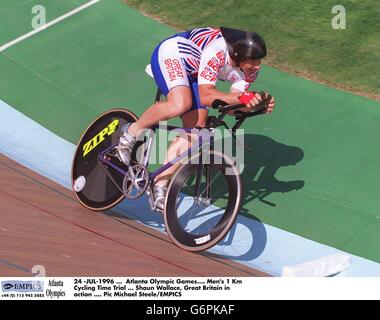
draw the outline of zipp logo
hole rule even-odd
[[[84,144],[83,149],[83,157],[84,157],[88,154],[97,146],[102,142],[105,140],[105,135],[109,136],[113,134],[116,130],[119,123],[119,119],[116,119],[108,125],[108,126],[95,136],[89,141]]]

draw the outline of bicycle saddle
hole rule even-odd
[[[151,68],[151,64],[148,64],[145,68],[145,72],[152,78],[154,78],[153,73]]]

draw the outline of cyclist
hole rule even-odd
[[[257,33],[238,30],[225,27],[216,28],[206,27],[194,29],[178,34],[166,39],[159,44],[154,51],[151,60],[151,67],[154,78],[161,92],[166,96],[167,100],[154,104],[145,111],[137,122],[124,126],[118,148],[118,154],[121,161],[128,165],[131,158],[131,153],[136,141],[136,137],[145,129],[164,121],[180,116],[184,127],[190,128],[206,126],[208,112],[207,108],[217,99],[222,100],[229,104],[236,104],[241,103],[247,105],[242,111],[249,112],[262,101],[262,95],[247,91],[258,75],[262,59],[266,56],[266,46],[262,37]],[[155,180],[155,184],[153,190],[156,206],[161,209],[163,208],[167,186],[170,176],[176,170],[176,166],[172,166]],[[224,93],[215,88],[217,80],[232,82],[230,93]],[[166,161],[173,159],[178,151],[179,137],[169,146]],[[276,103],[272,97],[267,108],[267,113],[272,112]]]

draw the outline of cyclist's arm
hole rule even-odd
[[[220,91],[216,89],[216,84],[218,77],[221,68],[225,66],[227,57],[226,56],[226,52],[220,44],[218,45],[219,41],[215,41],[215,42],[204,49],[200,63],[198,77],[199,92],[201,104],[210,107],[213,101],[217,99],[222,100],[229,104],[235,104],[239,103],[238,97],[242,93],[227,93]]]
[[[237,92],[227,93],[220,91],[216,89],[215,85],[209,84],[203,84],[199,85],[199,93],[202,106],[203,105],[207,106],[211,106],[212,102],[217,99],[224,101],[228,104],[238,104],[239,102],[239,97],[242,93],[241,91]]]
[[[241,81],[233,82],[230,89],[230,93],[233,92],[239,92],[244,93],[242,92],[248,91],[251,84],[243,80],[239,80]]]
[[[217,99],[224,101],[228,104],[240,104],[239,97],[242,93],[242,92],[236,89],[231,89],[234,91],[236,90],[236,92],[225,93],[218,90],[212,85],[200,85],[199,87],[199,91],[201,102],[202,105],[211,106],[212,102]],[[244,107],[237,110],[244,112],[248,112],[252,111],[252,109],[248,107]],[[230,111],[226,113],[232,115],[233,115],[236,110],[234,111]]]
[[[217,99],[224,101],[228,104],[236,104],[240,103],[239,98],[242,92],[238,85],[237,89],[241,92],[234,92],[226,93],[216,89],[216,84],[220,70],[226,65],[227,57],[227,52],[216,40],[215,45],[210,45],[203,51],[200,63],[198,75],[198,85],[201,104],[210,107],[213,101]],[[236,82],[242,79],[238,75],[233,82]],[[230,81],[233,79],[229,79],[230,75],[229,75],[226,80]]]

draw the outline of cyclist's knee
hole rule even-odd
[[[192,100],[191,91],[187,88],[182,87],[178,87],[173,90],[168,96],[169,107],[171,108],[172,116],[175,117],[179,116],[185,113],[191,109],[192,104]]]
[[[173,114],[173,117],[177,117],[185,113],[191,109],[192,103],[191,101],[186,101],[186,99],[179,99],[175,101],[172,101],[170,104],[171,110]]]

